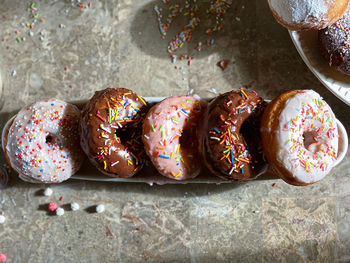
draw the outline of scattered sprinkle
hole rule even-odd
[[[48,210],[53,212],[54,211],[58,208],[58,207],[57,203],[52,202],[48,204]]]
[[[169,5],[169,1],[167,0],[162,2],[168,6],[169,14],[165,17],[163,17],[162,10],[158,5],[154,5],[154,9],[158,23],[158,26],[162,39],[164,39],[176,18],[183,15],[188,21],[181,31],[176,34],[168,44],[168,52],[173,63],[176,63],[177,57],[174,53],[180,50],[186,42],[190,42],[192,38],[193,32],[197,29],[201,22],[201,15],[206,15],[206,19],[213,15],[213,20],[216,20],[212,27],[207,29],[206,34],[211,35],[215,32],[223,29],[223,17],[232,4],[232,0],[222,0],[210,1],[210,5],[208,9],[204,10],[194,1],[189,4],[189,1],[179,2]],[[192,57],[185,55],[181,55],[179,60],[188,59],[188,65],[192,66]],[[196,45],[195,49],[199,52],[204,48],[201,40]],[[214,44],[214,39],[207,39],[205,42],[208,47]]]
[[[57,216],[61,216],[64,215],[64,211],[65,212],[63,208],[59,207],[56,209],[56,214]]]
[[[222,70],[223,71],[225,70],[230,62],[230,60],[228,59],[224,59],[220,61],[217,63],[217,67],[218,65]]]
[[[53,190],[49,187],[44,190],[44,195],[47,196],[51,196],[53,192]]]
[[[218,93],[215,88],[210,88],[208,91],[213,94],[217,95]]]
[[[80,209],[80,205],[78,204],[79,203],[73,202],[72,201],[71,206],[72,211],[76,211]]]
[[[98,204],[96,207],[96,212],[99,213],[103,213],[105,211],[105,207],[104,204]]]

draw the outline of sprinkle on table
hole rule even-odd
[[[1,253],[0,254],[0,262],[6,262],[7,258],[7,256],[5,254]]]
[[[223,71],[225,70],[230,62],[230,60],[228,59],[224,59],[220,61],[217,63],[217,67],[218,65],[222,70]]]
[[[48,204],[48,210],[52,212],[55,211],[58,207],[57,203],[51,202]]]
[[[47,187],[44,191],[44,195],[47,196],[47,197],[52,195],[53,191],[50,187]]]
[[[189,20],[180,32],[176,34],[168,44],[168,52],[173,63],[177,62],[177,57],[174,53],[181,49],[185,43],[191,41],[193,33],[199,26],[201,21],[200,16],[205,13],[207,17],[213,16],[215,20],[215,24],[213,27],[206,29],[206,34],[211,35],[215,32],[223,29],[223,17],[232,4],[232,0],[211,0],[209,8],[205,12],[199,3],[198,5],[195,1],[189,3],[186,1],[183,3],[178,2],[169,5],[169,1],[163,1],[164,4],[168,5],[168,9],[169,13],[167,17],[163,17],[162,10],[158,5],[154,5],[154,10],[158,23],[159,31],[162,39],[164,39],[175,20],[175,19],[181,15]],[[188,56],[182,57],[181,55],[180,60],[186,57],[188,60],[187,64],[191,67],[193,58]],[[201,51],[203,47],[202,42],[200,40],[195,48],[197,51]],[[210,46],[214,44],[214,39],[205,40],[206,46]]]
[[[78,203],[74,202],[72,202],[71,205],[71,209],[72,211],[76,211],[80,209],[80,205]]]
[[[0,224],[4,224],[6,220],[5,216],[2,214],[0,214]]]
[[[104,204],[98,204],[96,207],[96,212],[99,213],[103,213],[105,211],[105,207]]]
[[[60,216],[64,215],[65,211],[62,207],[58,207],[56,210],[56,215],[59,216]]]

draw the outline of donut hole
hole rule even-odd
[[[133,137],[134,131],[130,130],[131,129],[119,128],[121,129],[116,129],[115,134],[119,139],[121,144],[126,144],[128,140],[129,140]]]
[[[242,136],[243,137],[246,144],[246,149],[252,157],[252,168],[256,170],[259,173],[263,168],[264,170],[264,163],[262,157],[262,147],[260,134],[259,129],[260,125],[255,124],[257,123],[255,118],[250,118],[252,119],[247,119],[242,125],[239,131],[241,137]]]
[[[245,137],[249,136],[248,137],[251,135],[252,125],[247,121],[245,121],[242,125],[239,132]]]
[[[319,140],[317,137],[317,131],[315,130],[308,130],[310,131],[305,131],[303,134],[303,144],[306,149],[311,152],[316,153],[319,149]]]
[[[189,141],[189,137],[187,133],[184,131],[184,133],[182,133],[179,139],[180,146],[181,145],[187,145]]]
[[[56,140],[56,137],[58,137],[54,134],[49,133],[46,137],[45,140],[46,144],[51,144],[49,145],[55,144]]]
[[[260,139],[258,135],[257,137],[256,129],[252,124],[250,121],[245,121],[242,125],[239,132],[244,138],[248,147],[248,149],[252,146],[254,150],[254,144],[256,149],[258,144],[260,143],[258,143]]]
[[[183,132],[182,132],[180,137],[179,140],[180,145],[184,147],[190,147],[194,146],[195,140],[194,141],[195,131],[193,128],[193,127],[190,122],[187,122],[183,127]]]

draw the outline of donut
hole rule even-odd
[[[202,156],[201,154],[202,128],[203,119],[206,107],[206,103],[200,100],[199,96],[196,95],[192,96],[175,96],[167,98],[153,106],[147,114],[145,118],[143,126],[142,139],[145,147],[145,151],[160,174],[169,178],[177,180],[184,180],[196,177],[200,173]]]
[[[140,96],[129,89],[121,88],[106,88],[108,89],[96,92],[83,109],[80,124],[80,139],[81,147],[88,157],[91,163],[97,167],[101,172],[109,176],[126,178],[131,177],[143,166],[145,155],[141,138],[143,118],[148,108],[146,101]]]
[[[260,119],[266,104],[255,91],[242,90],[233,90],[219,96],[209,103],[207,118],[207,124],[204,142],[205,154],[205,163],[211,172],[223,179],[231,181],[241,181],[254,179],[262,169],[264,165],[260,136],[259,137]]]
[[[319,45],[323,56],[329,64],[331,66],[335,67],[339,71],[345,74],[350,75],[350,58],[349,54],[350,48],[349,46],[350,42],[350,32],[349,34],[350,26],[350,9],[348,9],[343,17],[338,21],[334,24],[326,28],[319,31],[318,34]]]
[[[335,116],[328,104],[323,100],[319,94],[311,90],[293,90],[284,93],[276,98],[269,104],[264,112],[261,123],[261,133],[264,152],[272,172],[280,177],[289,184],[302,186],[312,184],[320,180],[329,173],[337,160],[338,146],[338,130]]]
[[[11,122],[5,132],[3,145],[6,158],[9,164],[19,175],[21,179],[32,182],[53,183],[58,183],[66,180],[72,176],[80,167],[84,159],[84,155],[80,147],[79,140],[79,125],[80,111],[76,106],[57,99],[50,99],[36,102],[31,105],[20,110]]]
[[[344,15],[348,5],[348,0],[268,0],[268,3],[274,17],[280,24],[290,30],[297,30],[322,29],[334,23]]]

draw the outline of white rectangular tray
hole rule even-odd
[[[205,167],[197,178],[184,181],[173,180],[160,175],[152,165],[147,165],[137,174],[131,178],[119,178],[109,177],[103,174],[99,171],[86,159],[81,169],[70,179],[107,182],[127,182],[146,183],[151,185],[156,184],[160,185],[169,184],[182,184],[195,183],[200,184],[205,183],[212,184],[231,183],[228,181],[223,180],[212,174]],[[337,121],[339,132],[339,144],[338,159],[336,165],[340,163],[344,158],[348,149],[348,136],[344,126],[338,119]],[[259,174],[258,180],[276,179],[278,178],[268,173],[268,166]],[[145,97],[146,101],[150,104],[159,102],[165,98],[163,97]],[[88,101],[75,101],[71,102],[79,107],[81,107]],[[3,134],[12,119],[11,117],[4,127]],[[2,146],[4,147],[2,136]]]

